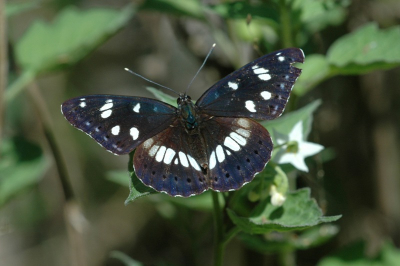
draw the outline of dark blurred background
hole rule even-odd
[[[119,260],[110,258],[110,251],[118,250],[147,265],[190,265],[195,262],[201,266],[212,262],[213,228],[199,228],[204,221],[213,219],[210,212],[190,209],[163,201],[163,196],[153,195],[125,206],[124,202],[129,193],[128,187],[109,180],[107,173],[113,170],[125,170],[128,163],[128,156],[115,156],[107,152],[87,136],[69,125],[60,112],[60,104],[69,98],[87,94],[113,94],[155,97],[144,88],[150,84],[124,71],[125,66],[150,79],[179,91],[183,91],[199,67],[212,44],[216,41],[217,47],[192,86],[189,94],[195,99],[219,79],[242,65],[271,50],[240,40],[235,36],[229,35],[234,41],[230,47],[226,47],[213,37],[211,23],[224,31],[235,25],[212,16],[206,22],[159,12],[144,10],[136,13],[126,26],[83,59],[70,68],[40,76],[35,82],[50,116],[56,142],[59,146],[68,172],[75,201],[66,205],[57,169],[30,93],[22,92],[7,109],[3,136],[21,137],[42,147],[48,166],[39,180],[8,201],[0,208],[0,265],[123,265]],[[311,140],[334,150],[335,157],[310,173],[300,174],[296,187],[311,187],[312,194],[326,215],[344,214],[337,224],[340,230],[336,237],[322,246],[297,252],[297,265],[315,265],[323,257],[357,241],[365,241],[367,257],[377,255],[384,241],[391,240],[398,248],[400,244],[400,156],[399,152],[400,112],[400,67],[380,70],[361,75],[338,76],[325,80],[303,96],[297,98],[297,108],[321,98],[323,103],[315,113]],[[303,47],[305,54],[312,53],[324,54],[335,40],[368,22],[375,21],[383,29],[400,23],[400,2],[385,0],[354,0],[347,3],[345,20],[337,25],[331,25],[313,34]],[[9,41],[10,69],[17,69],[12,47],[36,18],[51,21],[63,7],[71,4],[83,9],[103,7],[121,9],[130,1],[57,0],[40,2],[37,7],[9,18],[7,22]],[[224,265],[273,265],[277,262],[272,255],[256,253],[247,248],[238,240],[234,240],[227,246]],[[226,50],[234,50],[237,62],[233,63]],[[399,45],[387,48],[399,53]],[[205,3],[220,3],[210,0]]]

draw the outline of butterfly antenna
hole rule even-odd
[[[166,89],[169,90],[178,95],[180,95],[179,93],[170,88],[155,82],[151,80],[146,78],[139,74],[127,68],[124,68],[124,70],[128,71],[128,72],[137,76],[149,82]]]
[[[196,77],[197,77],[199,73],[204,66],[207,60],[211,54],[216,45],[216,43],[214,43],[210,49],[200,68],[199,68],[197,72],[194,76],[189,84],[186,89],[185,94],[186,96],[186,93]]]

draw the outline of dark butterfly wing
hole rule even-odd
[[[208,155],[208,174],[210,182],[210,188],[217,191],[228,191],[238,189],[248,182],[252,181],[255,175],[263,170],[265,166],[270,159],[273,145],[268,131],[258,123],[250,119],[244,118],[215,117],[205,123],[207,124],[202,131],[202,134],[206,143],[206,151]]]
[[[301,70],[291,65],[296,62],[302,63],[304,60],[304,55],[301,49],[295,48],[290,48],[277,51],[266,55],[246,65],[222,79],[205,92],[195,104],[208,114],[216,116],[235,117],[246,117],[264,120],[270,120],[280,116],[283,112],[293,86],[296,80],[300,74]]]
[[[112,153],[119,155],[129,153],[144,141],[167,128],[176,118],[176,108],[165,103],[152,99],[140,97],[135,97],[108,95],[90,95],[71,99],[64,102],[60,108],[65,117],[72,125],[86,133],[98,142],[102,146]]]
[[[204,152],[204,146],[201,139],[196,133],[192,135],[187,133],[179,121],[175,121],[173,125],[157,135],[147,140],[136,149],[134,156],[133,163],[136,175],[144,184],[153,188],[158,191],[167,193],[172,196],[180,196],[187,197],[193,195],[200,194],[208,188],[204,166],[206,163],[207,158]]]
[[[252,180],[257,173],[261,171],[270,158],[272,147],[272,142],[267,130],[253,120],[242,118],[215,117],[203,123],[197,134],[188,134],[178,120],[172,126],[141,144],[136,150],[133,161],[136,174],[142,182],[158,191],[164,192],[170,195],[187,197],[201,193],[208,189],[212,189],[216,191],[226,191],[235,190]]]

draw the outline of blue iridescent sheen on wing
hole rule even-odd
[[[217,191],[229,191],[238,189],[253,179],[255,175],[263,169],[270,159],[273,145],[268,131],[253,119],[270,120],[280,116],[284,110],[293,86],[302,71],[291,64],[304,62],[304,55],[300,48],[288,48],[268,54],[248,64],[219,81],[203,94],[195,105],[187,94],[180,94],[178,100],[178,108],[156,100],[146,98],[110,95],[92,95],[73,98],[63,103],[62,111],[67,120],[74,126],[86,133],[113,154],[126,154],[136,149],[133,160],[133,165],[137,176],[146,185],[170,195],[187,197],[199,194],[209,189]]]
[[[277,51],[263,56],[246,65],[222,79],[215,84],[202,95],[196,104],[208,114],[217,116],[238,117],[246,117],[263,120],[270,120],[280,116],[283,112],[290,95],[293,85],[300,74],[301,70],[291,65],[294,63],[302,63],[304,60],[304,55],[301,49],[295,48],[290,48]]]

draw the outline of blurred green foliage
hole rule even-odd
[[[120,10],[105,8],[82,9],[69,6],[62,8],[51,23],[37,19],[14,45],[17,64],[22,71],[11,82],[4,95],[8,104],[40,75],[72,67],[127,25],[130,19],[139,13],[154,12],[189,20],[196,20],[208,27],[212,36],[220,46],[233,67],[239,67],[240,50],[234,47],[244,43],[254,47],[259,52],[281,48],[287,45],[313,47],[313,35],[330,27],[342,24],[346,18],[350,1],[327,1],[306,0],[257,2],[247,1],[225,2],[210,5],[196,0],[146,0],[136,5],[128,5]],[[292,167],[276,166],[272,161],[254,181],[237,191],[218,195],[216,204],[212,200],[209,192],[187,199],[170,198],[145,186],[137,179],[132,168],[132,153],[129,158],[129,169],[109,172],[107,178],[118,185],[129,186],[130,193],[125,203],[131,203],[143,197],[156,206],[163,217],[169,218],[184,208],[208,213],[220,209],[223,223],[221,228],[223,237],[216,241],[223,246],[235,235],[249,248],[261,253],[283,253],[315,247],[323,244],[336,235],[339,227],[325,223],[337,221],[341,216],[325,216],[315,201],[310,196],[310,189],[306,188],[288,192],[283,206],[273,206],[268,195],[271,185],[277,186],[279,191],[287,192],[288,175],[296,170]],[[392,49],[400,44],[400,26],[380,29],[377,23],[368,23],[356,30],[340,37],[328,48],[326,54],[312,52],[306,55],[306,62],[298,67],[304,69],[293,90],[293,101],[307,94],[323,81],[339,75],[359,75],[378,70],[386,70],[400,65],[400,49]],[[0,180],[0,206],[4,205],[19,194],[38,183],[50,164],[39,145],[12,134],[1,143]],[[322,259],[319,265],[394,265],[400,263],[399,251],[387,242],[375,258],[366,258],[364,244],[351,246],[336,254]],[[304,137],[308,137],[312,128],[313,115],[322,102],[317,99],[302,108],[292,105],[290,112],[278,119],[260,123],[268,129],[273,139],[276,131],[287,135],[298,121],[302,121]],[[6,11],[8,18],[39,7],[36,2],[22,4],[8,4]],[[153,88],[147,88],[158,99],[176,105],[175,98]],[[142,265],[122,253],[114,252],[111,257],[121,260],[127,265]],[[225,27],[220,27],[209,20],[212,15],[225,22]]]

